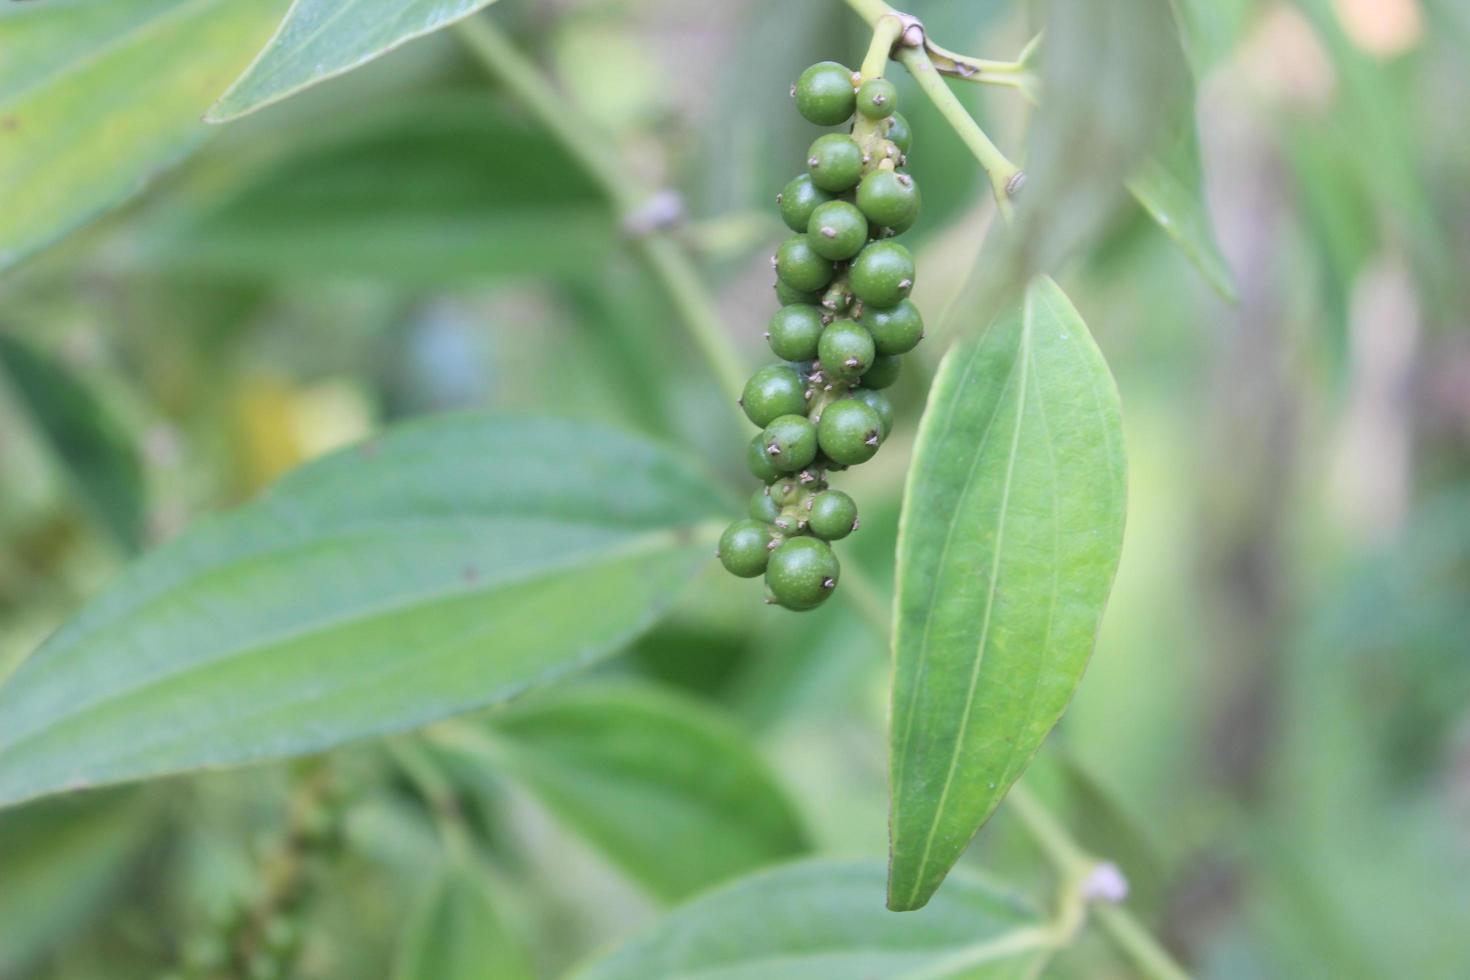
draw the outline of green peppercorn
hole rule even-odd
[[[816,207],[834,199],[833,195],[817,187],[812,181],[810,174],[802,174],[789,182],[778,195],[777,202],[782,219],[791,230],[800,233],[807,231],[812,213]]]
[[[853,300],[852,292],[844,280],[840,279],[828,287],[821,300],[821,307],[829,313],[836,315],[843,313],[851,307]]]
[[[832,192],[844,192],[857,185],[862,175],[863,163],[863,152],[850,135],[831,133],[819,137],[811,144],[807,158],[808,169],[814,183],[818,188]]]
[[[873,226],[905,230],[913,224],[917,216],[920,204],[918,185],[909,174],[879,168],[866,175],[859,186],[856,199],[857,206]]]
[[[864,401],[853,398],[842,398],[823,408],[817,428],[818,440],[822,452],[840,465],[858,465],[872,458],[878,450],[882,437],[882,423],[876,411]]]
[[[846,201],[834,200],[820,205],[813,211],[808,230],[808,240],[813,250],[825,258],[832,260],[843,260],[851,258],[861,250],[868,240],[868,222],[862,211],[855,205]]]
[[[823,300],[823,296],[821,292],[797,290],[778,278],[774,285],[775,292],[779,302],[783,305],[804,305],[819,306]]]
[[[740,404],[748,418],[757,426],[764,427],[779,416],[806,413],[805,383],[798,372],[792,367],[783,364],[766,366],[760,369],[748,380],[740,400]]]
[[[792,90],[799,113],[811,123],[821,126],[833,126],[846,122],[854,113],[855,97],[852,71],[838,62],[824,61],[811,66],[802,73]]]
[[[831,281],[834,271],[832,262],[824,258],[812,249],[805,234],[788,238],[778,249],[776,256],[776,270],[779,279],[795,289],[806,291],[819,291]]]
[[[781,513],[781,506],[774,500],[769,487],[762,487],[756,489],[751,496],[748,508],[749,518],[766,523],[772,523]]]
[[[728,572],[743,578],[755,577],[765,571],[770,553],[768,546],[773,534],[767,525],[754,519],[735,520],[721,535],[716,555]]]
[[[809,465],[816,457],[818,442],[815,426],[803,415],[789,414],[773,420],[762,433],[765,450],[775,468],[782,473],[794,473]]]
[[[875,354],[874,342],[866,330],[853,320],[839,319],[828,325],[819,339],[818,354],[823,371],[831,378],[849,381],[856,381],[871,367]]]
[[[806,520],[809,528],[815,536],[828,541],[838,540],[845,537],[858,527],[858,511],[855,503],[849,495],[839,490],[827,490],[813,496]]]
[[[840,573],[840,566],[830,547],[824,542],[813,537],[801,536],[789,539],[771,553],[766,571],[766,584],[773,598],[784,607],[797,611],[811,609],[821,604],[836,587]]]
[[[746,458],[748,468],[755,477],[768,484],[778,479],[781,474],[772,462],[766,448],[763,431],[755,435],[748,444]]]
[[[911,300],[905,299],[887,309],[873,307],[865,308],[860,320],[872,336],[878,354],[897,355],[906,353],[913,349],[923,337],[924,327],[921,315]]]
[[[881,119],[892,115],[897,105],[897,90],[891,82],[883,78],[873,78],[862,83],[856,95],[856,107],[858,112],[870,119]]]
[[[900,244],[890,241],[877,241],[868,244],[852,263],[849,275],[854,294],[866,306],[885,308],[895,306],[911,292],[914,279],[914,263],[907,249]]]
[[[912,140],[911,130],[907,121],[901,113],[895,112],[888,119],[885,132],[886,138],[895,144],[902,154],[906,154],[910,151]]]
[[[785,361],[810,361],[817,357],[818,340],[823,330],[822,313],[817,307],[806,305],[788,305],[780,308],[769,322],[767,336],[772,351]]]
[[[895,383],[899,375],[901,362],[899,356],[887,355],[876,355],[869,369],[861,376],[860,383],[868,389],[879,389],[886,388]]]
[[[794,477],[789,476],[779,480],[771,486],[771,497],[778,507],[785,507],[796,503],[801,497],[804,492],[802,488],[800,480]]]
[[[891,401],[885,393],[868,388],[857,388],[850,391],[851,397],[865,403],[875,411],[880,419],[881,427],[880,431],[881,439],[886,439],[891,432],[894,420],[894,412]]]

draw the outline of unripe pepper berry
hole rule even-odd
[[[906,353],[913,349],[923,337],[924,327],[921,315],[911,300],[905,299],[887,309],[873,307],[865,308],[860,321],[872,336],[877,352],[884,355],[897,355]]]
[[[899,357],[890,355],[879,355],[874,358],[870,367],[862,376],[860,381],[863,386],[869,389],[879,389],[886,388],[895,383],[899,375],[901,362]]]
[[[745,578],[755,577],[766,571],[771,553],[767,546],[772,538],[770,528],[765,524],[753,519],[740,519],[729,525],[720,538],[717,554],[723,566],[732,574]]]
[[[853,262],[850,269],[850,280],[855,296],[867,306],[883,308],[895,306],[906,297],[913,287],[914,265],[911,255],[905,247],[893,241],[875,241],[866,246]]]
[[[824,61],[811,66],[802,73],[792,90],[799,113],[810,122],[820,126],[840,125],[851,117],[855,107],[855,96],[852,70],[836,62]]]
[[[823,330],[822,313],[818,307],[806,305],[788,305],[781,308],[774,314],[768,326],[767,337],[772,351],[784,361],[810,361],[817,357],[818,341]]]
[[[873,78],[862,83],[856,95],[856,107],[858,112],[870,119],[880,119],[890,116],[895,110],[897,103],[897,90],[891,82],[883,78]]]
[[[839,490],[826,490],[816,495],[812,500],[806,519],[812,534],[827,541],[840,540],[856,529],[858,521],[857,506],[850,496]]]
[[[846,201],[834,200],[820,205],[813,211],[807,231],[808,241],[814,251],[828,260],[846,260],[857,254],[868,241],[868,220],[857,206]]]
[[[830,378],[856,382],[871,366],[875,355],[874,342],[865,328],[851,320],[835,320],[823,331],[818,344],[818,354],[822,369]]]
[[[817,428],[818,439],[822,453],[841,465],[856,465],[868,461],[877,452],[882,439],[882,423],[876,411],[864,401],[853,398],[844,398],[830,404],[823,409]]]
[[[796,503],[804,493],[800,481],[794,477],[788,476],[779,480],[771,486],[771,497],[778,507],[785,507]]]
[[[906,154],[910,151],[912,140],[911,130],[907,121],[901,113],[895,112],[888,119],[885,132],[886,138],[895,144],[901,153]]]
[[[775,292],[779,302],[783,305],[803,305],[820,306],[823,296],[822,292],[797,290],[778,278],[774,285]]]
[[[856,205],[872,225],[902,231],[912,226],[918,215],[920,200],[917,182],[908,174],[880,168],[866,175],[857,189]]]
[[[746,455],[747,467],[754,476],[768,485],[780,477],[781,471],[776,468],[767,452],[763,431],[755,435],[748,445]]]
[[[774,500],[769,487],[758,487],[751,496],[748,508],[749,515],[752,519],[770,524],[781,515],[781,506]]]
[[[850,135],[833,133],[821,136],[810,145],[807,158],[809,172],[816,187],[831,192],[844,192],[856,186],[861,178],[863,165],[863,152]]]
[[[840,573],[840,566],[830,547],[824,542],[813,537],[801,536],[789,539],[770,554],[766,572],[766,584],[773,598],[785,608],[801,611],[814,608],[822,603],[836,587]]]
[[[850,393],[851,397],[863,402],[873,409],[880,419],[881,427],[881,439],[886,439],[891,432],[894,420],[894,412],[891,401],[885,393],[868,388],[855,388]]]
[[[800,233],[807,232],[812,213],[817,206],[835,199],[834,195],[817,187],[812,181],[810,174],[802,174],[790,181],[778,195],[777,202],[782,219],[791,230]]]
[[[818,446],[817,432],[814,426],[804,415],[790,414],[774,419],[762,433],[766,452],[775,468],[782,473],[793,473],[807,466],[815,459]]]
[[[780,416],[806,413],[805,383],[798,372],[792,367],[785,365],[770,365],[760,369],[748,380],[739,403],[748,417],[756,426],[764,427]]]
[[[832,278],[834,271],[832,262],[824,258],[812,249],[805,234],[789,238],[779,247],[775,257],[777,277],[794,289],[805,291],[817,291],[825,287]]]

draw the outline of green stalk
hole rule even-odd
[[[473,16],[459,22],[454,28],[473,55],[568,151],[599,186],[620,219],[630,219],[651,196],[647,188],[636,186],[631,176],[609,151],[609,140],[598,133],[598,128],[560,97],[549,82],[489,19]],[[724,391],[737,393],[743,388],[746,373],[710,295],[701,284],[699,274],[688,254],[667,231],[655,229],[629,235],[635,253],[664,291]],[[745,416],[736,408],[735,412],[743,426]]]

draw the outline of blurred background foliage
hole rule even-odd
[[[1088,680],[1029,777],[1091,848],[1124,866],[1141,910],[1201,977],[1457,977],[1470,957],[1470,330],[1470,60],[1470,12],[1454,0],[1180,0],[1208,203],[1239,302],[1226,303],[1133,201],[1083,192],[1128,149],[1068,142],[1049,172],[1074,223],[1036,249],[1071,255],[1059,277],[1109,356],[1123,394],[1131,467],[1131,513],[1120,577]],[[740,458],[721,391],[636,263],[597,188],[520,107],[500,96],[449,31],[224,128],[125,206],[0,277],[0,677],[130,558],[199,517],[247,499],[293,465],[411,415],[469,407],[533,411],[639,429],[733,474]],[[217,955],[221,935],[299,950],[302,977],[455,976],[448,948],[509,976],[554,975],[694,890],[785,854],[881,854],[886,827],[884,643],[838,602],[806,617],[751,611],[756,587],[710,573],[669,618],[582,686],[492,715],[461,745],[398,740],[315,758],[43,802],[0,813],[0,978],[151,977]],[[608,138],[636,181],[679,190],[689,213],[678,234],[701,259],[735,339],[753,362],[771,310],[767,255],[783,234],[770,203],[811,139],[785,88],[808,62],[859,59],[867,31],[841,4],[667,0],[506,0],[494,13]],[[906,79],[899,80],[926,209],[913,237],[921,271],[916,299],[931,321],[974,326],[965,290],[988,214],[983,174]],[[889,576],[899,492],[926,382],[912,370],[899,387],[895,446],[848,481],[866,513],[847,557]],[[1009,0],[915,0],[910,7],[948,47],[1008,59],[1046,16]],[[1128,82],[1048,95],[1060,115],[1147,137],[1153,104],[1110,101]],[[1045,876],[1003,809],[966,859],[1045,894]],[[961,91],[1003,147],[1020,147],[1033,115],[1014,92]],[[1058,978],[1128,974],[1091,938],[1053,965]],[[578,701],[608,699],[622,734],[577,727]],[[1107,64],[1145,62],[1154,54],[1109,37]],[[277,889],[272,921],[240,923],[263,889]],[[697,828],[729,820],[727,847],[712,855]],[[463,841],[446,848],[435,835],[448,810]],[[692,777],[714,766],[751,794]],[[1044,118],[1032,146],[1049,152]]]

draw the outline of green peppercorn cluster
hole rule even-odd
[[[782,219],[795,234],[780,245],[772,259],[780,308],[772,317],[766,336],[780,362],[759,369],[746,385],[739,402],[750,421],[762,430],[748,444],[748,468],[764,484],[753,493],[747,517],[728,526],[717,550],[725,569],[740,577],[766,576],[767,601],[795,610],[815,609],[836,589],[841,567],[829,544],[859,528],[857,507],[849,495],[828,487],[828,474],[871,460],[891,431],[894,411],[883,390],[897,381],[901,356],[914,348],[923,336],[923,320],[908,297],[914,282],[914,263],[907,249],[891,239],[914,225],[920,206],[918,186],[904,168],[912,137],[905,119],[895,112],[898,93],[886,78],[863,79],[838,62],[822,62],[805,70],[791,90],[801,115],[818,126],[839,126],[858,118],[846,133],[823,134],[810,145],[806,172],[792,180],[776,198]]]

